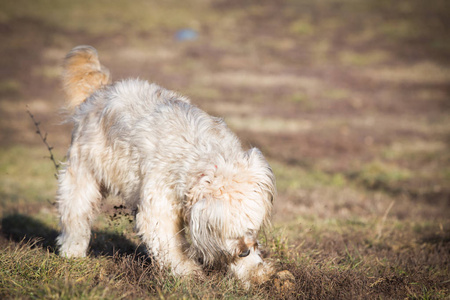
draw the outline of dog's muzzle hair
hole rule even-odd
[[[262,260],[257,237],[260,230],[269,224],[273,200],[276,193],[274,174],[260,151],[256,147],[244,152],[239,141],[222,120],[209,115],[190,103],[189,99],[145,81],[137,80],[125,80],[110,84],[109,72],[99,62],[96,50],[89,46],[79,46],[70,51],[64,62],[63,80],[74,129],[65,167],[59,174],[57,201],[60,214],[61,233],[58,238],[59,252],[64,257],[78,257],[86,255],[91,234],[90,227],[104,194],[104,190],[122,197],[126,204],[136,209],[136,228],[150,254],[161,267],[169,267],[175,275],[203,274],[203,266],[224,265],[247,287],[252,283],[260,283],[268,279],[273,272],[272,266]]]

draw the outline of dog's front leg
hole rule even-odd
[[[201,266],[191,259],[186,256],[186,249],[188,244],[185,237],[183,220],[181,216],[181,212],[175,200],[171,201],[172,197],[161,195],[155,196],[147,194],[145,198],[141,200],[136,217],[136,225],[138,233],[147,247],[150,253],[161,267],[169,267],[174,275],[181,276],[191,275],[202,276],[203,272]]]

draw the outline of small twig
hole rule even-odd
[[[378,232],[376,238],[378,240],[380,239],[382,235],[382,231],[388,215],[393,206],[395,202],[395,201],[396,200],[392,201],[385,212],[385,213],[382,218],[380,225],[379,223]]]
[[[53,147],[48,144],[47,139],[47,137],[48,135],[46,131],[44,135],[43,135],[41,130],[40,129],[39,124],[40,126],[40,122],[36,121],[33,114],[32,114],[27,105],[27,112],[32,120],[36,128],[36,134],[38,134],[43,142],[47,148],[50,154],[50,158],[54,165],[56,172],[58,172],[60,166],[61,165],[56,162],[53,152],[52,153]],[[54,176],[57,178],[57,174],[55,172]]]

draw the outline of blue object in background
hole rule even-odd
[[[182,29],[178,31],[177,30],[175,37],[178,41],[184,41],[195,40],[198,36],[198,32],[192,29]]]

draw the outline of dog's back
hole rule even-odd
[[[107,190],[120,192],[124,198],[132,198],[135,185],[139,183],[139,174],[150,173],[163,174],[169,161],[178,171],[178,176],[189,176],[183,170],[191,166],[186,163],[197,164],[190,156],[198,157],[215,156],[234,161],[236,156],[241,156],[242,148],[238,139],[228,128],[222,120],[211,116],[190,103],[189,99],[155,84],[137,79],[127,79],[108,84],[108,73],[100,63],[95,48],[88,46],[78,46],[70,51],[64,62],[63,80],[70,110],[70,121],[74,123],[73,138],[71,148],[80,150],[75,151],[77,157],[87,161],[87,166]],[[150,165],[153,170],[144,170]],[[68,159],[72,156],[70,149]]]
[[[63,66],[63,81],[64,89],[68,97],[67,108],[72,111],[89,97],[95,91],[110,82],[110,77],[109,72],[105,67],[100,64],[96,49],[90,46],[83,46],[74,47],[65,58]]]

